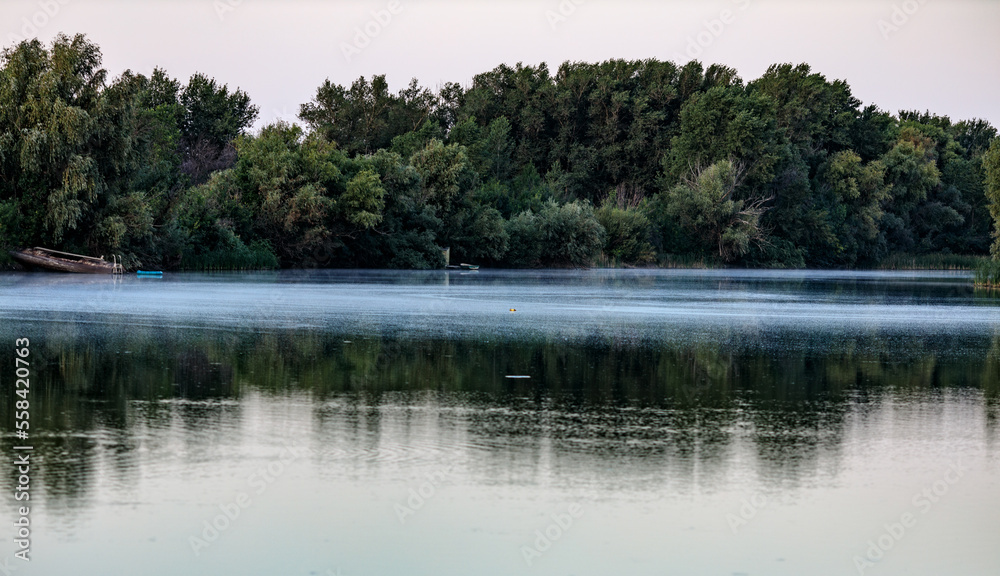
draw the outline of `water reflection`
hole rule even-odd
[[[978,408],[991,447],[997,438],[1000,336],[913,336],[902,340],[874,333],[862,339],[813,335],[784,346],[780,354],[732,341],[679,347],[653,342],[625,345],[595,336],[580,344],[535,341],[412,340],[392,335],[380,337],[310,331],[234,332],[48,323],[35,328],[32,431],[38,459],[44,462],[36,481],[52,510],[70,514],[89,504],[100,481],[128,490],[152,467],[226,459],[244,448],[247,432],[263,420],[302,432],[314,449],[318,469],[349,463],[350,474],[362,478],[416,462],[461,462],[478,482],[510,485],[561,482],[659,487],[681,493],[708,491],[730,482],[741,458],[749,458],[760,481],[776,490],[837,477],[843,443],[891,403],[913,407],[932,399],[936,409],[921,415],[928,427],[957,416],[946,411],[947,398],[963,398]],[[0,410],[12,431],[12,398],[0,397]],[[17,477],[6,466],[2,490],[12,489]],[[0,449],[9,450],[14,440],[8,433]]]
[[[526,570],[519,551],[550,514],[583,502],[587,515],[532,574],[665,573],[844,574],[885,522],[912,508],[909,498],[960,459],[970,472],[880,569],[879,574],[945,573],[949,562],[973,560],[995,573],[982,535],[996,533],[1000,470],[1000,301],[974,292],[961,274],[688,271],[484,272],[477,274],[322,271],[301,273],[171,275],[156,281],[0,274],[0,341],[32,338],[33,519],[39,551],[32,574],[127,574],[225,573],[324,574],[401,574],[518,574]],[[193,555],[187,541],[261,470],[275,466],[290,446],[300,454],[205,555]],[[392,508],[431,475],[442,479],[434,501],[404,526]],[[754,522],[734,534],[726,518],[756,495],[770,502]],[[1,452],[13,446],[13,395],[0,394]],[[0,471],[0,490],[10,494],[17,480],[10,466]],[[13,500],[0,504],[0,520],[12,516]]]

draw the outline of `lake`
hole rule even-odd
[[[156,279],[0,273],[0,337],[4,344],[0,409],[5,427],[0,448],[9,462],[30,444],[30,564],[14,557],[22,473],[12,464],[2,468],[0,567],[19,575],[253,575],[295,576],[502,575],[1000,575],[1000,298],[974,290],[966,273],[692,270],[490,271],[474,272],[306,271],[167,275]],[[16,438],[15,339],[30,339],[30,436]]]

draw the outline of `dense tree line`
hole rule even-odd
[[[128,71],[111,80],[101,66],[100,49],[80,35],[59,37],[49,46],[29,40],[3,50],[0,72],[0,244],[4,248],[39,245],[97,254],[124,254],[129,264],[169,268],[316,267],[441,267],[447,247],[453,260],[505,266],[583,266],[595,263],[642,264],[702,261],[727,265],[801,267],[875,266],[889,254],[985,254],[1000,247],[993,222],[1000,221],[1000,140],[990,123],[910,111],[893,115],[855,99],[846,81],[830,81],[805,65],[775,64],[761,78],[745,83],[731,68],[645,60],[563,64],[554,73],[545,66],[502,66],[477,76],[467,88],[450,82],[434,92],[415,81],[394,94],[384,76],[362,77],[348,87],[325,82],[300,110],[301,126],[278,122],[249,133],[259,113],[247,94],[197,73],[184,84],[158,68],[148,77]]]

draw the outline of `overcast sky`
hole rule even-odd
[[[468,84],[476,73],[487,71],[502,63],[548,64],[553,71],[566,60],[594,62],[614,58],[685,61],[693,59],[735,67],[746,82],[760,76],[772,62],[806,62],[829,79],[847,79],[858,99],[894,113],[901,109],[927,109],[955,120],[978,117],[1000,125],[1000,0],[674,0],[670,1],[598,0],[363,0],[0,0],[0,33],[5,47],[27,34],[48,41],[57,33],[84,33],[102,47],[105,67],[113,77],[128,69],[147,74],[157,65],[184,81],[197,70],[248,92],[261,111],[261,122],[282,118],[293,121],[301,103],[309,101],[324,78],[344,85],[363,75],[385,74],[395,91],[414,77],[432,89],[449,80]]]

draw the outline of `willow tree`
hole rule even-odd
[[[759,196],[741,198],[737,191],[743,184],[747,171],[745,165],[728,160],[722,160],[702,169],[695,168],[680,183],[664,193],[657,199],[667,217],[668,225],[675,226],[686,238],[688,245],[693,251],[712,255],[725,262],[733,262],[746,255],[753,246],[761,246],[767,242],[767,235],[761,224],[761,218],[772,198]]]
[[[152,223],[143,194],[130,192],[128,180],[135,162],[132,124],[135,85],[126,77],[107,85],[99,48],[80,34],[71,38],[59,34],[48,49],[37,40],[25,41],[2,52],[0,74],[0,242],[12,247],[37,244],[102,251],[118,251],[132,238],[150,234]]]

